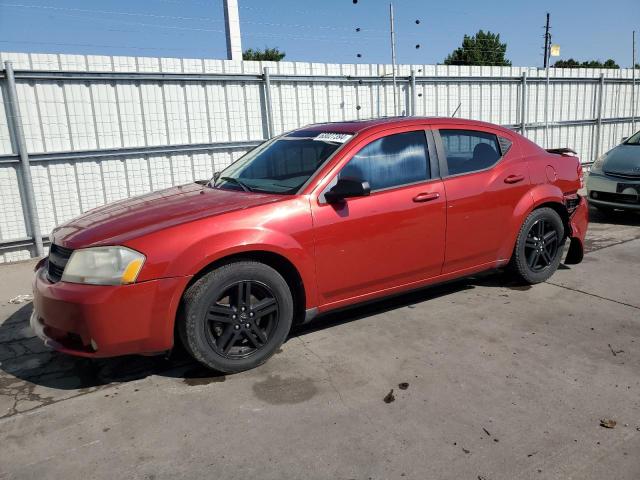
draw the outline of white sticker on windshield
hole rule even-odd
[[[319,141],[331,142],[336,143],[344,143],[349,140],[352,136],[351,134],[333,133],[321,133],[314,138],[314,140]]]

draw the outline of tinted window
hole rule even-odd
[[[478,131],[464,130],[440,130],[440,135],[442,139],[447,161],[449,173],[451,175],[476,171],[488,168],[495,164],[501,157],[501,150],[496,136],[492,134]]]
[[[368,181],[372,190],[376,190],[393,187],[420,181],[430,178],[429,158],[427,145],[424,131],[415,131],[386,136],[374,141],[360,150],[341,171],[338,178],[354,178],[359,180]]]

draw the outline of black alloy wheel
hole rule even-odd
[[[553,208],[543,207],[531,212],[521,226],[510,263],[511,270],[522,280],[529,284],[544,282],[554,274],[560,263],[564,244],[566,240],[565,231],[565,226],[559,214]]]
[[[257,261],[241,259],[218,267],[199,278],[185,292],[182,302],[177,325],[181,340],[186,349],[197,361],[218,372],[233,373],[255,368],[263,363],[274,354],[286,339],[292,325],[294,313],[294,301],[290,286],[282,275],[272,267]]]
[[[558,252],[559,242],[559,233],[555,228],[553,223],[541,218],[534,223],[529,230],[525,243],[525,254],[529,268],[534,272],[539,272],[550,267],[553,263]]]
[[[246,358],[265,346],[277,325],[278,319],[278,302],[270,288],[265,284],[251,280],[242,280],[220,290],[215,301],[209,306],[205,328],[207,339],[211,347],[220,355],[230,359]]]

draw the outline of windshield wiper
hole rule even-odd
[[[248,192],[253,192],[254,190],[239,179],[232,177],[219,177],[219,180],[228,181],[226,182],[234,183],[238,185],[242,188],[243,191]]]

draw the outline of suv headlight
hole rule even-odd
[[[105,246],[74,250],[64,270],[61,280],[67,282],[100,285],[120,285],[134,283],[145,261],[145,256],[138,252],[122,246]]]
[[[607,153],[603,153],[592,165],[590,171],[601,171],[605,160],[607,156]]]

